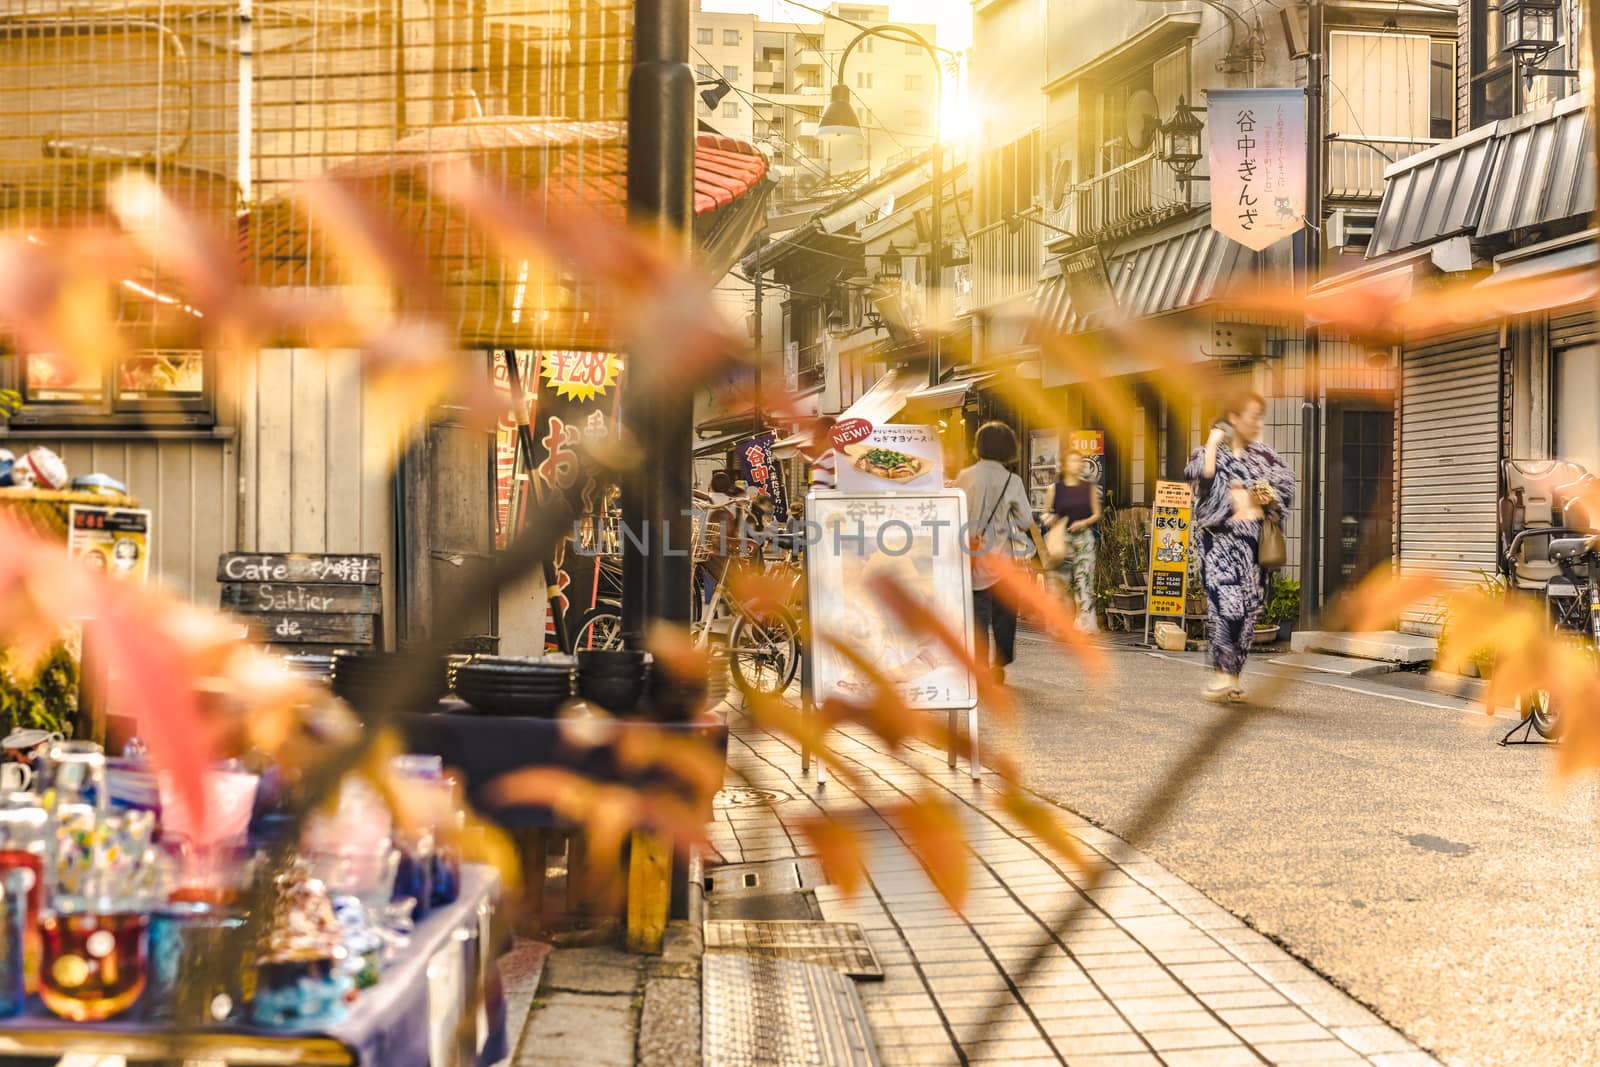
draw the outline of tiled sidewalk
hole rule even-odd
[[[964,918],[953,915],[892,827],[872,814],[868,886],[852,901],[830,885],[817,890],[826,919],[861,923],[885,968],[885,981],[859,985],[885,1066],[993,1063],[1021,1065],[1226,1067],[1237,1064],[1374,1064],[1380,1067],[1422,1067],[1437,1062],[1381,1020],[1165,869],[1117,838],[1063,812],[1068,825],[1096,859],[1110,865],[1066,937],[1057,937],[1050,928],[1083,893],[1080,876],[998,808],[994,776],[973,783],[965,766],[949,771],[942,753],[921,747],[905,759],[887,753],[881,741],[864,731],[848,730],[835,746],[868,784],[855,792],[835,778],[820,790],[801,779],[799,751],[784,741],[744,725],[735,711],[728,783],[778,791],[790,798],[774,805],[719,809],[711,838],[729,862],[780,859],[809,851],[791,825],[822,807],[838,812],[897,801],[933,785],[960,802],[972,849],[969,900]],[[1022,964],[1041,946],[1048,954],[1031,976],[1022,976]],[[996,999],[1005,1005],[998,1026],[979,1030]]]

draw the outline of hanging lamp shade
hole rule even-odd
[[[850,136],[859,136],[862,132],[859,120],[850,103],[848,86],[837,84],[832,88],[830,103],[824,112],[817,130],[817,136],[823,138],[834,138]]]

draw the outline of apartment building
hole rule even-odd
[[[700,100],[697,111],[702,122],[729,136],[751,139],[769,150],[780,185],[778,203],[792,203],[806,197],[830,198],[856,182],[909,159],[931,145],[936,131],[939,70],[922,46],[885,36],[868,36],[853,48],[843,79],[864,129],[862,137],[835,144],[817,137],[817,127],[841,74],[839,67],[845,51],[863,29],[890,22],[887,5],[834,3],[820,22],[772,22],[746,15],[697,10],[692,15],[691,59],[702,81],[725,80],[731,89],[714,108]],[[896,22],[937,44],[934,25]]]

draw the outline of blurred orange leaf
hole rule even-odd
[[[931,791],[925,791],[917,797],[887,812],[889,820],[900,828],[907,838],[910,849],[925,869],[935,886],[953,910],[959,913],[963,909],[969,886],[968,858],[964,830],[953,806]]]
[[[1089,869],[1087,855],[1079,842],[1061,823],[1053,810],[1023,793],[1020,789],[1008,787],[1002,795],[1001,806],[1004,811],[1027,829],[1041,838],[1048,847],[1081,871]]]
[[[797,827],[814,851],[830,882],[837,885],[848,896],[854,896],[859,890],[865,877],[865,866],[862,855],[860,835],[851,828],[826,814],[803,819]]]

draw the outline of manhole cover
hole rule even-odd
[[[715,809],[761,806],[771,806],[786,801],[791,798],[781,791],[746,787],[734,787],[721,789],[714,796],[713,805]]]
[[[858,924],[803,921],[751,920],[708,920],[703,923],[705,952],[735,952],[748,955],[799,960],[828,967],[852,977],[882,979],[883,972]]]
[[[879,1061],[855,984],[834,970],[793,960],[723,953],[705,955],[702,964],[702,1053],[704,1062],[733,1067],[780,1064],[791,1067],[877,1067]]]

